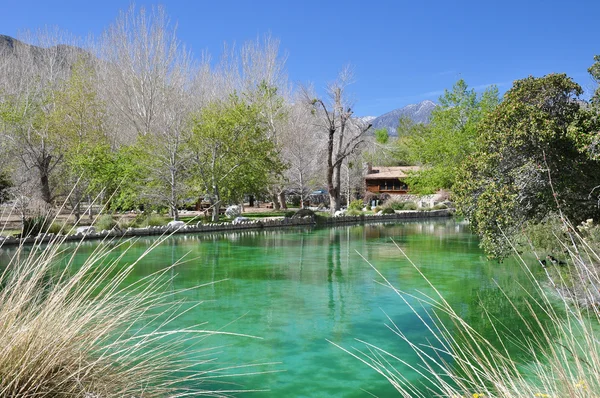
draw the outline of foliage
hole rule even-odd
[[[451,189],[457,181],[457,175],[463,166],[466,159],[474,149],[480,121],[498,105],[498,89],[493,86],[489,88],[481,95],[477,95],[474,89],[469,89],[466,83],[461,79],[453,87],[451,91],[446,90],[443,96],[439,98],[440,105],[433,110],[430,123],[426,126],[420,126],[418,130],[419,134],[411,134],[404,139],[399,139],[400,145],[406,146],[412,163],[426,166],[420,173],[410,176],[406,181],[414,193],[431,194],[441,188]]]
[[[35,216],[28,217],[23,220],[23,223],[21,237],[33,237],[37,236],[41,234],[47,233],[52,224],[51,218],[46,215],[33,215]]]
[[[364,207],[363,200],[359,199],[357,199],[352,201],[351,201],[349,205],[348,206],[348,210],[356,210],[361,211],[363,208]]]
[[[383,145],[387,144],[389,140],[389,136],[388,132],[386,128],[383,128],[375,130],[374,134],[376,142]]]
[[[386,207],[382,209],[382,214],[395,214],[395,210],[393,208],[389,207]]]
[[[114,227],[118,225],[117,221],[112,215],[108,214],[105,214],[100,216],[95,220],[94,227],[99,231],[106,230],[110,230],[114,228]]]
[[[440,203],[435,205],[430,209],[435,210],[439,210],[446,209],[449,207],[446,204]]]
[[[493,256],[503,256],[511,250],[504,236],[516,236],[527,221],[541,221],[548,213],[559,208],[563,215],[577,223],[588,218],[593,218],[599,214],[596,202],[589,195],[600,180],[600,169],[598,162],[590,159],[583,153],[579,152],[574,135],[581,134],[589,124],[589,113],[582,109],[577,97],[582,92],[581,87],[563,74],[554,74],[539,78],[531,77],[515,82],[495,111],[487,114],[479,129],[480,135],[476,149],[461,172],[455,191],[458,210],[469,218],[475,231],[482,237],[482,247]]]
[[[195,163],[194,184],[199,195],[208,194],[215,207],[213,220],[218,219],[218,209],[222,202],[238,202],[244,193],[254,193],[262,191],[269,183],[273,173],[280,172],[284,169],[284,164],[280,161],[275,143],[267,137],[265,127],[258,108],[245,102],[233,94],[227,101],[214,102],[205,107],[193,121],[192,134],[189,145],[194,153]]]
[[[600,84],[600,55],[596,55],[594,58],[594,63],[588,70],[588,71],[592,78],[596,83],[596,84]],[[591,102],[595,105],[600,105],[600,87],[598,87],[592,97]]]
[[[9,194],[9,190],[12,186],[12,182],[8,174],[9,173],[3,172],[5,171],[0,171],[0,204],[4,203],[5,202],[9,199],[10,195]]]
[[[357,209],[350,209],[343,215],[348,216],[359,216],[363,214],[361,210]]]
[[[169,221],[169,219],[162,215],[154,213],[151,213],[141,217],[140,219],[136,220],[136,224],[141,227],[158,226],[162,226],[166,225]]]

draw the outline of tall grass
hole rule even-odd
[[[206,331],[199,325],[181,329],[172,328],[173,321],[190,309],[189,305],[175,299],[178,292],[170,291],[172,267],[168,267],[133,284],[125,283],[137,264],[159,244],[160,239],[131,264],[123,265],[126,249],[117,257],[112,252],[117,247],[130,244],[126,241],[110,245],[99,245],[81,266],[74,263],[78,249],[66,251],[57,237],[49,245],[20,246],[2,268],[0,276],[0,397],[75,397],[98,398],[110,397],[225,396],[238,389],[225,386],[219,392],[203,386],[214,377],[222,377],[211,349],[203,347],[205,337],[221,332]]]
[[[484,309],[484,314],[495,331],[494,342],[480,334],[475,328],[468,324],[428,280],[434,295],[414,294],[398,290],[372,265],[383,280],[383,284],[393,290],[418,316],[430,333],[430,344],[414,344],[390,318],[388,328],[407,344],[420,360],[418,364],[405,362],[401,354],[384,350],[360,339],[362,347],[349,349],[336,345],[380,374],[404,397],[537,397],[600,397],[600,281],[598,267],[600,256],[585,239],[575,232],[575,228],[565,222],[568,239],[556,242],[559,249],[568,253],[568,272],[554,272],[554,265],[548,264],[546,270],[548,281],[537,281],[527,263],[515,250],[515,255],[534,287],[534,291],[521,286],[527,298],[525,307],[516,305],[499,285],[498,287],[518,318],[526,325],[525,332],[512,331],[510,325],[504,325]],[[399,366],[409,367],[422,378],[416,383],[403,376]],[[407,257],[416,270],[426,279],[417,266]],[[417,309],[413,303],[415,299],[420,303]]]

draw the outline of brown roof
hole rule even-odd
[[[373,166],[372,171],[365,176],[365,179],[391,179],[407,177],[409,172],[419,171],[421,168],[418,166],[401,166],[393,167]]]

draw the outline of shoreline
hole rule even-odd
[[[392,221],[413,220],[450,217],[454,214],[453,208],[427,211],[404,211],[394,214],[347,216],[331,217],[322,220],[318,223],[311,218],[288,218],[268,220],[261,220],[243,221],[237,224],[229,223],[188,224],[181,227],[163,226],[140,228],[129,228],[125,230],[105,230],[97,232],[79,233],[69,235],[55,234],[45,234],[34,237],[20,238],[0,236],[0,248],[5,245],[12,246],[47,243],[59,238],[65,242],[72,241],[95,240],[110,238],[162,235],[166,233],[174,234],[245,230],[253,229],[278,228],[301,226],[329,226],[354,224],[383,221]]]

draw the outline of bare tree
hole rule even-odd
[[[347,157],[355,152],[364,141],[364,134],[372,126],[353,117],[352,105],[348,99],[347,87],[353,82],[353,73],[349,67],[345,67],[340,73],[337,80],[327,86],[327,95],[326,99],[311,96],[305,88],[305,98],[315,112],[315,122],[318,128],[326,133],[326,172],[327,188],[329,192],[330,206],[332,214],[341,208],[341,170],[343,162]]]
[[[115,23],[103,34],[99,55],[102,60],[102,92],[114,120],[113,125],[118,127],[116,141],[123,143],[132,143],[140,139],[140,148],[145,152],[150,180],[155,182],[145,194],[168,205],[173,218],[178,219],[178,208],[185,193],[184,173],[190,158],[184,147],[185,137],[189,130],[188,123],[193,104],[190,94],[193,72],[191,57],[176,37],[176,27],[172,25],[161,7],[153,8],[149,13],[143,7],[137,11],[132,7],[126,12],[122,12]]]
[[[280,137],[282,144],[282,160],[287,163],[288,167],[285,173],[285,177],[287,181],[286,187],[290,190],[299,195],[302,207],[306,206],[308,195],[318,187],[322,179],[322,174],[320,162],[320,150],[318,150],[319,140],[318,136],[319,132],[315,129],[310,111],[301,102],[288,107],[287,116],[286,120],[280,131]]]

